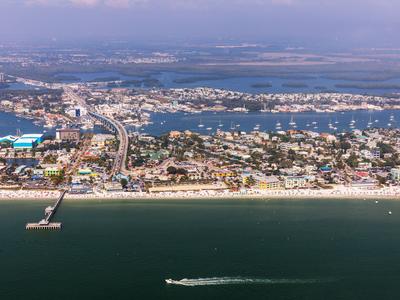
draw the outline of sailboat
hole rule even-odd
[[[296,126],[296,122],[294,120],[292,115],[291,118],[291,119],[289,123],[290,126],[295,127]]]
[[[217,126],[222,127],[224,126],[221,121],[220,119],[219,121],[219,125]]]
[[[276,124],[276,130],[282,130],[282,127],[280,122],[278,121]]]
[[[370,118],[369,121],[367,125],[367,128],[371,128],[371,127],[373,124],[372,120],[372,116],[370,114]]]
[[[355,122],[354,117],[353,115],[352,118],[349,124],[349,128],[354,129],[355,127],[356,120]]]
[[[202,124],[202,121],[201,118],[198,126],[200,128],[204,128],[204,124]]]

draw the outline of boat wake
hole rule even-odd
[[[210,278],[186,279],[178,280],[166,279],[165,281],[167,284],[193,287],[196,286],[224,285],[262,285],[285,284],[309,284],[320,283],[322,280],[312,279],[270,279],[256,278],[234,277],[214,277]]]

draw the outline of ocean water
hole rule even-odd
[[[400,201],[382,200],[377,204],[372,200],[161,200],[97,202],[67,201],[63,203],[56,217],[65,226],[61,232],[29,232],[24,229],[25,222],[38,220],[50,201],[0,201],[0,299],[275,299],[364,299],[398,299],[400,247]],[[170,284],[165,284],[165,278],[175,280]]]

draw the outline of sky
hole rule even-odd
[[[400,46],[400,40],[397,36],[400,28],[400,19],[398,15],[400,8],[400,1],[396,0],[0,0],[0,39],[4,41],[27,41],[52,40],[56,41],[121,39],[141,42],[152,41],[173,42],[180,41],[240,41],[273,43],[278,41],[294,45],[310,44],[321,45],[348,45],[352,47],[390,47]]]

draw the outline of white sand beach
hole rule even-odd
[[[389,187],[371,190],[349,187],[339,186],[333,189],[319,190],[302,189],[296,190],[247,190],[242,192],[220,191],[179,192],[145,193],[113,192],[96,192],[92,194],[79,195],[73,194],[67,194],[65,200],[71,200],[75,199],[80,200],[117,200],[164,199],[257,199],[277,198],[286,199],[297,199],[314,198],[318,199],[331,198],[340,199],[371,198],[400,199],[400,187]],[[57,199],[59,195],[59,191],[5,190],[0,190],[0,200],[48,200]]]

